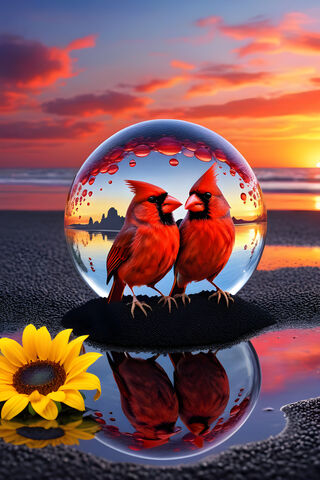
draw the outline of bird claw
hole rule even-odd
[[[233,302],[234,304],[234,299],[230,293],[222,290],[218,288],[217,291],[212,294],[208,297],[208,300],[210,300],[215,297],[218,297],[217,300],[218,305],[222,296],[223,296],[226,302],[227,309],[229,306],[229,302]]]
[[[162,296],[158,302],[159,303],[165,302],[164,303],[164,305],[168,304],[168,309],[170,314],[171,312],[171,302],[173,302],[178,310],[178,305],[176,299],[174,297],[168,296]]]
[[[149,308],[151,311],[152,309],[152,307],[146,303],[145,302],[141,302],[136,298],[134,298],[131,304],[131,312],[133,319],[134,317],[134,311],[136,306],[138,306],[142,311],[145,315],[147,318],[147,313],[144,307]],[[131,303],[127,304],[130,305],[130,304]]]
[[[185,306],[186,304],[186,299],[190,305],[191,301],[191,300],[189,296],[184,293],[180,294],[178,294],[174,295],[175,300],[177,298],[181,298],[182,300],[183,305]]]

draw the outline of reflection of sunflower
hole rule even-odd
[[[22,338],[22,346],[11,338],[0,338],[0,351],[4,354],[0,356],[0,402],[5,401],[1,411],[1,418],[9,420],[20,413],[30,402],[34,411],[46,419],[51,421],[58,416],[58,408],[56,402],[61,402],[73,408],[84,411],[85,407],[83,398],[79,390],[91,390],[98,389],[94,399],[99,398],[101,391],[100,381],[97,376],[87,372],[87,368],[99,358],[102,354],[91,352],[80,355],[82,343],[88,336],[81,336],[68,343],[72,329],[60,331],[52,341],[46,326],[38,330],[32,325],[28,325],[24,330]]]
[[[27,422],[1,420],[0,425],[0,436],[6,443],[10,443],[14,445],[26,445],[31,448],[42,448],[49,445],[55,446],[63,444],[68,445],[79,444],[79,440],[90,440],[94,438],[95,434],[100,428],[96,422],[90,417],[81,417],[76,420],[74,419],[66,423],[62,423],[55,420],[49,420],[40,419]]]

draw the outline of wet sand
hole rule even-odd
[[[288,428],[278,436],[262,442],[232,448],[217,456],[201,461],[196,466],[156,469],[127,464],[115,464],[65,447],[49,448],[32,452],[25,447],[17,447],[1,443],[0,478],[22,479],[45,478],[65,479],[78,478],[134,478],[181,478],[242,478],[318,478],[320,473],[319,455],[320,451],[319,426],[320,399],[292,405],[285,410],[290,420]],[[69,257],[64,238],[62,212],[2,212],[0,214],[0,232],[2,243],[0,251],[1,263],[1,302],[0,306],[1,332],[13,332],[31,322],[38,326],[46,324],[53,335],[61,329],[61,322],[65,314],[95,298],[94,293],[85,285],[76,272]],[[259,324],[256,330],[276,329],[290,327],[320,325],[319,300],[320,296],[319,267],[298,267],[257,271],[238,295],[238,305],[247,306],[247,320],[244,314],[240,326],[245,329],[257,320],[257,308],[266,322]],[[280,245],[316,246],[320,244],[320,212],[292,212],[272,211],[269,215],[267,244]],[[232,341],[229,328],[220,321],[215,326],[221,343]],[[252,336],[255,329],[242,332],[244,338]]]

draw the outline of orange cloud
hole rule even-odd
[[[135,91],[141,93],[148,93],[156,91],[160,89],[169,88],[170,88],[182,82],[186,79],[182,76],[173,76],[173,77],[166,79],[159,79],[155,78],[150,80],[147,82],[136,85],[134,88]]]
[[[212,93],[222,89],[230,88],[234,89],[248,85],[269,83],[273,75],[270,73],[263,71],[253,72],[241,70],[241,67],[235,65],[221,64],[209,64],[199,70],[193,74],[193,77],[202,81],[202,83],[198,83],[191,86],[187,93],[187,96],[193,96],[205,93]]]
[[[99,122],[89,122],[81,121],[77,122],[63,121],[56,122],[52,121],[18,121],[14,122],[0,122],[0,139],[10,140],[15,139],[33,140],[52,139],[79,139],[96,132],[100,130],[103,124]]]
[[[67,47],[65,49],[69,51],[75,50],[95,47],[96,43],[97,35],[88,35],[88,36],[77,39],[69,43]]]
[[[164,115],[166,116],[179,115],[185,118],[192,118],[196,119],[205,118],[223,117],[234,118],[244,117],[261,118],[291,115],[308,115],[320,113],[320,90],[311,90],[302,92],[287,94],[270,98],[258,97],[246,98],[232,101],[221,104],[210,104],[194,106],[182,108],[176,108],[172,110],[154,110],[152,113],[156,116],[160,117]]]
[[[0,100],[0,108],[5,111],[11,111],[15,110],[23,105],[25,100],[30,97],[30,93],[38,94],[45,88],[54,84],[61,79],[66,79],[77,75],[73,70],[74,59],[71,58],[70,53],[76,49],[93,47],[95,44],[95,36],[90,36],[78,39],[70,43],[66,48],[53,47],[49,47],[38,41],[28,40],[21,36],[9,35],[0,35],[0,62],[1,66],[0,77],[0,86],[2,93]],[[13,97],[19,98],[19,101],[13,101]]]
[[[189,63],[177,60],[172,60],[170,63],[171,66],[175,68],[178,68],[184,70],[190,70],[194,69],[194,65]]]
[[[123,115],[124,113],[133,111],[139,113],[143,112],[145,107],[150,101],[150,99],[138,97],[128,94],[110,90],[109,90],[101,94],[87,94],[79,95],[69,98],[57,98],[51,101],[42,104],[42,111],[52,114],[71,116],[89,116],[99,114],[110,114],[116,116]]]
[[[258,16],[246,22],[232,25],[226,24],[221,17],[212,16],[199,20],[194,23],[199,27],[208,29],[211,34],[206,36],[208,40],[212,39],[214,34],[219,33],[237,40],[253,39],[249,43],[234,50],[241,57],[256,53],[277,53],[287,51],[295,53],[310,54],[317,54],[320,50],[320,33],[305,29],[306,25],[311,25],[314,20],[304,13],[300,12],[291,12],[284,15],[282,19],[276,23],[268,19]]]

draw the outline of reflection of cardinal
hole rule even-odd
[[[113,276],[114,282],[107,301],[112,302],[121,300],[126,283],[132,291],[133,299],[131,310],[132,315],[137,304],[146,315],[145,307],[152,308],[144,303],[139,302],[133,291],[134,286],[147,285],[161,294],[164,301],[168,303],[170,312],[172,298],[164,296],[155,286],[168,272],[174,263],[179,249],[179,231],[173,219],[172,212],[182,204],[176,199],[168,195],[162,188],[140,181],[126,180],[135,195],[128,208],[124,225],[114,241],[107,258],[107,284]]]
[[[121,395],[121,403],[123,412],[137,432],[137,438],[143,441],[144,447],[148,448],[166,443],[170,437],[176,433],[175,426],[178,416],[178,402],[176,394],[172,385],[166,373],[160,365],[155,360],[156,356],[146,360],[138,358],[133,358],[127,353],[110,352],[107,356]]]
[[[218,286],[213,283],[214,278],[219,274],[226,264],[231,254],[234,243],[235,234],[233,222],[230,216],[230,207],[217,185],[216,178],[213,165],[200,177],[190,190],[189,197],[185,205],[188,213],[180,225],[180,248],[175,267],[175,281],[171,292],[172,296],[181,296],[184,303],[186,298],[191,301],[184,292],[189,282],[207,279],[217,290],[209,299],[217,295],[219,303],[222,294],[225,298],[227,306],[232,298],[228,292],[223,292]]]
[[[202,447],[203,443],[203,436],[209,432],[210,426],[222,413],[226,408],[229,398],[229,383],[227,375],[222,365],[217,358],[215,354],[209,351],[208,353],[201,352],[197,354],[185,353],[179,353],[169,354],[175,368],[174,377],[174,384],[179,402],[179,413],[181,419],[187,427],[196,437],[195,442],[198,447]]]

